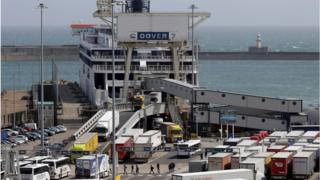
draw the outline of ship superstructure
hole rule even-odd
[[[74,33],[80,35],[80,61],[81,65],[80,76],[80,85],[83,91],[94,105],[98,107],[102,107],[104,103],[110,100],[112,92],[112,26],[111,21],[113,16],[114,38],[115,82],[115,93],[117,101],[125,101],[136,93],[145,77],[160,77],[180,80],[191,83],[194,75],[194,84],[198,84],[198,73],[197,69],[198,51],[199,47],[195,42],[192,49],[191,43],[190,30],[195,26],[210,16],[210,13],[200,12],[150,12],[150,1],[144,0],[130,0],[125,3],[111,3],[111,0],[97,0],[97,5],[98,9],[94,13],[94,17],[98,17],[103,20],[104,24],[98,25],[73,25]]]

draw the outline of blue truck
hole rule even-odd
[[[76,159],[76,164],[75,173],[77,178],[95,178],[98,173],[100,177],[105,177],[109,175],[109,156],[105,154],[99,154],[97,155],[87,155]],[[98,170],[97,167],[97,161],[98,163]]]

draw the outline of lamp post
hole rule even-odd
[[[41,19],[41,37],[40,41],[41,45],[41,72],[40,76],[41,90],[41,106],[40,110],[41,130],[41,145],[43,150],[44,148],[44,115],[43,108],[44,94],[43,77],[43,9],[44,9],[48,8],[42,3],[40,3],[38,7],[39,9],[40,7]]]
[[[194,71],[194,9],[198,8],[193,4],[190,6],[190,8],[192,11],[191,25],[192,29],[191,36],[192,40],[191,45],[192,43],[192,83],[190,83],[194,85],[195,84]]]
[[[112,163],[112,179],[115,180],[116,180],[116,167],[115,162],[116,164],[115,153],[115,70],[114,51],[114,0],[112,0],[111,7],[111,12],[112,36],[112,44],[111,42],[112,50],[112,131],[113,129],[112,138],[112,156],[113,154]]]

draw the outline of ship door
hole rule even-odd
[[[95,87],[96,89],[100,89],[105,90],[106,84],[106,79],[105,79],[106,77],[104,73],[95,73],[94,75],[94,79]]]

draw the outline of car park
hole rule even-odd
[[[57,133],[61,133],[62,132],[59,128],[55,127],[50,127],[49,129],[53,131],[57,134]]]
[[[16,127],[12,129],[15,131],[16,131],[21,135],[23,135],[28,131],[20,127]]]
[[[29,140],[34,141],[39,139],[39,137],[31,133],[32,132],[27,132],[25,135]]]
[[[12,148],[17,146],[18,145],[7,140],[1,140],[1,144],[11,146]]]
[[[49,136],[55,135],[55,132],[46,128],[45,127],[44,132],[46,132],[48,135]]]
[[[18,145],[25,143],[25,141],[21,139],[17,139],[14,137],[10,137],[8,140],[13,143],[14,143]]]
[[[41,138],[41,136],[42,131],[41,130],[37,130],[34,132],[40,135]],[[44,132],[44,136],[49,136],[49,135],[45,130]],[[51,135],[50,134],[50,136],[51,136]]]

